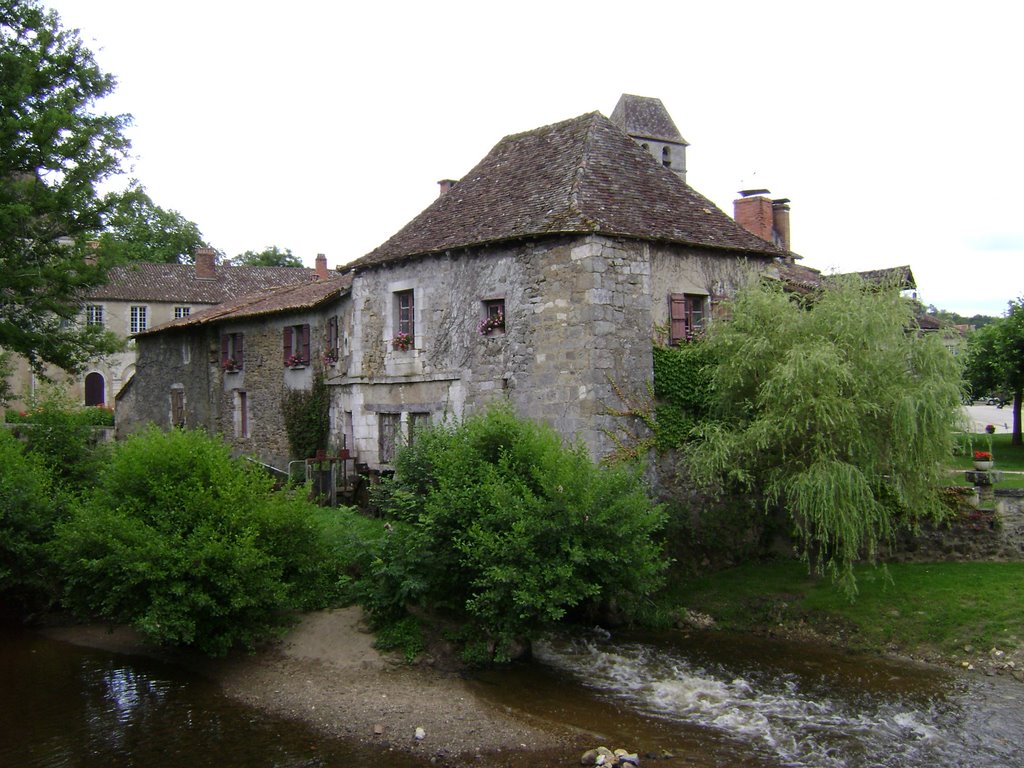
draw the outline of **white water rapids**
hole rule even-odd
[[[613,640],[601,630],[586,637],[552,638],[535,646],[535,659],[572,676],[580,684],[614,698],[640,715],[682,725],[710,729],[747,745],[763,764],[804,768],[928,768],[952,766],[999,768],[1024,765],[1024,718],[1017,688],[988,689],[981,700],[976,684],[915,669],[906,679],[886,668],[866,671],[863,676],[849,670],[861,662],[844,657],[838,652],[810,661],[798,657],[788,661],[756,659],[721,661],[730,654],[709,651],[694,653],[681,643],[671,644]],[[849,668],[832,674],[841,664]]]

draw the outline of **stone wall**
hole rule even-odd
[[[403,426],[413,410],[429,412],[434,421],[504,399],[521,415],[548,423],[567,439],[582,441],[595,459],[607,455],[616,447],[609,434],[621,429],[621,419],[610,414],[628,399],[642,399],[652,376],[651,350],[655,326],[668,324],[668,294],[685,292],[711,297],[730,294],[752,268],[746,261],[697,249],[597,236],[550,238],[518,244],[447,253],[372,269],[357,275],[353,284],[352,364],[348,376],[338,382],[335,411],[353,414],[352,440],[362,461],[376,465],[379,413],[402,413]],[[397,351],[392,344],[397,328],[396,292],[414,291],[415,348]],[[504,301],[506,328],[482,336],[477,329],[485,314],[485,301]]]
[[[184,427],[203,428],[223,436],[232,446],[234,453],[254,456],[276,468],[286,469],[290,460],[308,457],[291,456],[281,408],[282,396],[286,389],[309,389],[316,369],[321,368],[327,376],[334,375],[336,366],[323,366],[321,361],[325,346],[327,317],[345,313],[345,298],[315,311],[297,312],[203,326],[193,326],[177,331],[168,331],[138,338],[138,374],[118,401],[116,420],[119,437],[152,424],[166,430],[173,426],[172,405],[175,389],[184,395]],[[291,368],[284,366],[283,330],[286,326],[310,323],[310,366]],[[221,364],[221,335],[228,333],[243,333],[243,365],[235,372],[224,371]]]
[[[972,560],[1024,561],[1024,489],[996,489],[996,509],[987,511],[975,509],[973,495],[965,494],[956,518],[946,525],[924,525],[917,536],[904,535],[897,543],[895,550],[888,559],[895,562],[967,561]]]

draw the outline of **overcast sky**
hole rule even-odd
[[[103,69],[119,78],[117,93],[100,104],[105,111],[132,113],[133,169],[156,203],[196,221],[208,242],[229,256],[274,245],[290,249],[309,266],[322,251],[332,266],[356,259],[384,241],[437,197],[437,180],[462,177],[501,137],[597,110],[608,116],[622,92],[661,98],[688,143],[688,182],[730,215],[737,190],[756,186],[792,200],[792,245],[808,265],[827,271],[850,271],[911,264],[923,302],[965,314],[1001,314],[1024,290],[1024,218],[1017,184],[1024,162],[1021,41],[1024,2],[741,2],[466,2],[361,2],[181,0],[157,3],[134,0],[42,0],[61,14],[65,26],[79,29]]]

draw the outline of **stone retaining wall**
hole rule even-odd
[[[954,522],[941,526],[927,525],[922,527],[918,536],[904,535],[897,543],[894,551],[888,559],[894,562],[921,562],[987,560],[996,561],[1024,561],[1024,489],[995,489],[995,510],[978,510],[971,494],[965,494],[960,506],[958,517]]]

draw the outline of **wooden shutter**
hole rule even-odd
[[[301,345],[300,356],[303,362],[308,363],[310,360],[310,324],[304,324],[301,328]]]
[[[292,342],[293,330],[291,326],[286,326],[283,331],[283,359],[286,364],[292,352]]]
[[[233,339],[234,354],[237,368],[242,368],[244,363],[244,350],[243,346],[244,340],[244,333],[237,333],[232,335]]]
[[[686,298],[684,294],[670,294],[670,322],[669,343],[672,344],[678,343],[686,338]]]
[[[223,334],[221,337],[221,364],[222,366],[226,365],[229,355],[229,338],[227,334]]]

